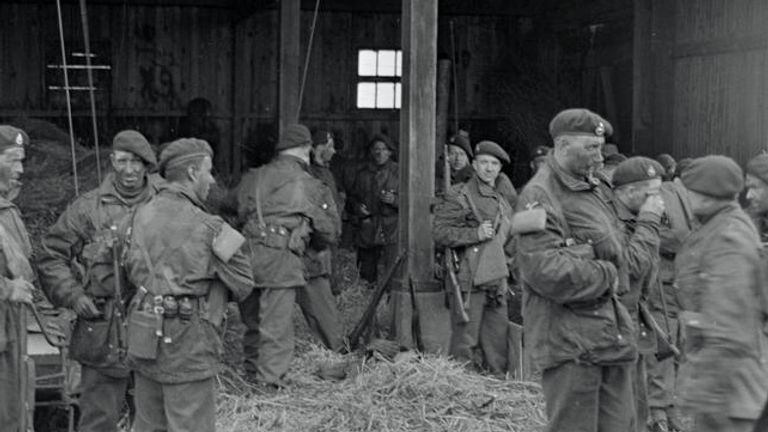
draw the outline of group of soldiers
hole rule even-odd
[[[585,108],[557,113],[549,125],[553,146],[536,148],[530,167],[536,172],[519,194],[501,168],[512,161],[502,147],[490,140],[471,145],[467,134],[459,133],[447,143],[445,182],[434,210],[433,234],[445,267],[438,273],[453,294],[450,355],[501,376],[507,372],[508,293],[521,290],[525,348],[541,377],[550,431],[682,431],[679,408],[693,412],[697,431],[761,431],[758,420],[768,397],[768,368],[764,351],[768,305],[762,243],[768,235],[768,155],[759,155],[748,163],[746,177],[737,163],[722,155],[675,161],[603,155],[611,123]],[[207,141],[188,137],[165,144],[158,158],[146,138],[128,129],[114,136],[110,161],[112,170],[99,187],[76,198],[43,237],[40,253],[33,259],[29,238],[13,199],[19,194],[27,133],[10,126],[0,126],[0,318],[0,424],[14,431],[22,421],[23,348],[23,307],[32,301],[35,281],[54,306],[73,310],[77,316],[70,338],[70,355],[82,365],[79,431],[116,431],[130,385],[134,385],[135,431],[215,431],[215,379],[223,349],[221,330],[227,302],[236,301],[246,330],[243,341],[245,378],[266,389],[283,387],[294,348],[293,304],[297,302],[313,333],[328,349],[337,350],[344,344],[332,287],[333,255],[342,230],[342,213],[355,224],[360,278],[374,283],[379,277],[379,266],[393,263],[398,207],[398,171],[389,139],[376,135],[369,144],[371,162],[357,170],[356,188],[343,194],[328,166],[335,152],[332,134],[292,124],[284,130],[272,162],[247,172],[228,200],[236,215],[226,220],[209,212],[205,202],[215,181],[211,171],[214,154]],[[743,211],[739,197],[749,202]]]

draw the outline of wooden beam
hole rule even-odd
[[[652,99],[652,128],[653,138],[648,149],[642,149],[649,154],[654,155],[664,152],[671,153],[678,158],[684,155],[675,154],[673,147],[675,140],[674,135],[673,114],[675,102],[674,62],[672,56],[675,38],[676,1],[662,0],[652,0],[651,7],[651,39],[650,50],[652,58],[652,82],[648,90]]]
[[[434,198],[435,162],[437,44],[437,0],[403,0],[402,7],[403,88],[400,127],[400,149],[399,248],[408,251],[399,286],[393,293],[394,323],[395,338],[402,347],[412,348],[419,347],[428,352],[447,352],[450,336],[450,316],[440,286],[434,279],[434,245],[431,233],[432,229],[431,204]],[[419,313],[419,324],[414,335],[412,312]],[[413,340],[414,336],[421,337],[421,347]],[[408,292],[412,282],[415,293]]]
[[[715,39],[685,43],[681,43],[674,46],[672,57],[677,58],[704,56],[735,52],[741,52],[755,50],[765,50],[768,46],[768,33],[763,33],[736,37]]]
[[[280,4],[279,73],[279,92],[278,96],[279,112],[279,134],[282,138],[283,131],[287,125],[297,122],[298,118],[300,71],[300,26],[301,0],[282,0]]]
[[[645,153],[652,143],[652,112],[650,92],[652,88],[651,29],[651,16],[652,0],[636,0],[634,15],[633,63],[633,102],[632,125],[632,142],[630,150],[631,154]]]

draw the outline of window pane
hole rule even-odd
[[[396,83],[395,86],[395,108],[400,109],[401,107],[401,94],[402,88],[401,83]]]
[[[358,76],[375,76],[376,74],[377,53],[373,50],[360,50],[359,53]]]
[[[402,76],[402,51],[398,49],[396,59],[396,76]]]
[[[357,90],[357,108],[376,108],[376,84],[369,82],[362,82],[358,83]]]
[[[376,108],[394,108],[395,100],[395,83],[377,83]]]
[[[383,76],[390,77],[395,76],[396,68],[396,52],[393,50],[382,50],[378,52],[378,59],[377,76]]]

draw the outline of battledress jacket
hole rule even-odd
[[[6,284],[7,280],[22,277],[29,281],[34,281],[34,274],[28,260],[31,255],[32,250],[27,232],[17,207],[5,198],[0,197],[0,277],[0,327],[0,422],[3,430],[19,431],[21,427],[22,413],[22,386],[24,374],[24,366],[20,361],[21,346],[26,323],[21,322],[23,304],[9,302],[10,290]]]
[[[160,187],[156,196],[149,202],[137,209],[130,223],[132,231],[125,259],[125,266],[130,282],[137,287],[144,287],[148,292],[143,300],[140,288],[132,307],[155,296],[190,296],[198,299],[198,311],[187,321],[177,317],[164,319],[162,325],[163,340],[160,341],[156,359],[149,360],[136,358],[130,354],[129,342],[128,367],[159,383],[184,383],[210,378],[218,372],[222,343],[216,325],[206,313],[205,301],[215,287],[224,285],[233,300],[241,301],[249,295],[253,288],[252,272],[248,258],[241,250],[236,251],[225,263],[213,250],[214,241],[227,227],[222,218],[206,213],[203,205],[190,189],[175,183],[169,183]]]
[[[307,250],[304,258],[305,270],[305,275],[307,279],[329,275],[332,271],[332,255],[331,248],[323,246],[319,249],[315,249],[311,243]],[[329,168],[312,163],[309,167],[309,171],[313,176],[319,180],[332,192],[333,200],[339,214],[344,206],[340,191],[338,189],[333,174]],[[340,236],[341,230],[341,220],[340,215],[336,220],[336,228]]]
[[[736,202],[727,204],[702,221],[702,226],[688,237],[676,258],[677,280],[683,301],[683,311],[680,316],[681,324],[685,328],[687,361],[681,365],[679,391],[682,405],[697,413],[746,419],[757,419],[768,395],[768,342],[765,332],[766,293],[764,261],[760,258],[759,236],[752,222]]]
[[[330,189],[309,173],[307,163],[296,157],[288,155],[280,155],[267,165],[250,171],[244,177],[237,192],[238,216],[249,248],[256,288],[292,288],[306,285],[305,265],[303,260],[307,246],[319,250],[336,243],[340,233],[339,214]],[[257,200],[259,200],[264,226],[259,221]]]
[[[155,175],[148,176],[145,188],[138,196],[130,200],[124,199],[116,189],[114,173],[109,173],[100,186],[82,195],[73,201],[50,228],[42,239],[42,248],[37,263],[42,288],[51,302],[56,306],[70,308],[80,296],[86,295],[92,298],[107,299],[113,298],[115,293],[111,227],[120,225],[136,206],[152,198],[163,180]],[[78,326],[89,326],[88,330],[74,331],[70,354],[76,360],[88,366],[102,369],[107,373],[118,376],[127,376],[127,371],[118,353],[117,326],[112,326],[107,322],[94,321],[87,324],[79,319]],[[133,290],[123,282],[123,300],[127,300]],[[108,349],[110,345],[115,349]]]
[[[621,364],[636,361],[637,351],[634,340],[635,327],[625,306],[616,297],[630,291],[628,265],[625,261],[625,241],[623,229],[613,207],[613,196],[608,180],[603,177],[592,179],[575,178],[560,168],[551,156],[523,189],[518,201],[518,210],[539,207],[545,209],[547,216],[545,231],[518,236],[517,257],[523,290],[523,314],[525,322],[525,335],[535,367],[542,369],[554,367],[566,362],[578,362],[599,365]]]
[[[384,166],[377,166],[371,162],[364,165],[356,174],[355,183],[350,192],[350,208],[359,226],[356,243],[360,247],[365,248],[393,244],[397,242],[398,223],[399,166],[396,162],[388,161]],[[395,193],[395,201],[391,204],[383,203],[380,198],[383,191],[390,191]],[[359,209],[363,203],[370,214],[363,214]]]
[[[459,259],[459,268],[456,276],[462,291],[468,292],[475,288],[481,288],[475,281],[491,281],[490,286],[498,286],[498,280],[505,279],[509,274],[506,264],[505,247],[511,239],[509,233],[512,214],[512,207],[505,196],[500,193],[497,187],[492,187],[474,176],[465,183],[454,185],[447,195],[437,206],[433,226],[433,235],[437,246],[453,248],[457,252]],[[478,235],[478,228],[483,221],[492,221],[497,231],[497,238],[480,242]]]

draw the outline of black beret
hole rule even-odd
[[[692,163],[694,159],[692,158],[683,158],[678,161],[676,167],[674,175],[676,177],[680,177],[683,171]]]
[[[510,157],[504,149],[496,143],[491,141],[481,141],[475,146],[475,150],[474,154],[477,156],[484,154],[494,156],[502,162],[509,164],[511,161]]]
[[[646,157],[636,156],[627,159],[618,164],[613,174],[612,181],[614,187],[620,187],[628,184],[655,179],[660,179],[664,173],[663,167],[656,161]]]
[[[292,124],[287,126],[283,133],[282,137],[275,147],[275,151],[280,151],[288,149],[312,144],[312,136],[306,126],[298,124]]]
[[[533,150],[531,159],[533,160],[542,157],[546,156],[550,153],[551,149],[550,147],[544,146],[538,146]]]
[[[747,173],[754,176],[767,183],[768,183],[768,154],[760,154],[750,160],[747,164],[746,169]]]
[[[666,170],[670,168],[677,163],[671,155],[664,153],[660,154],[656,157],[656,161],[660,163],[665,169]]]
[[[734,199],[737,194],[740,193],[744,186],[743,173],[739,165],[732,159],[728,157],[719,155],[710,155],[693,160],[687,168],[682,172],[681,180],[687,189],[708,196],[721,199]]]
[[[471,144],[469,138],[466,134],[460,133],[459,134],[452,136],[449,140],[448,144],[459,147],[464,150],[468,157],[472,157],[473,155]]]
[[[604,161],[604,165],[615,166],[627,160],[626,156],[620,153],[613,153],[606,155]]]
[[[150,144],[142,134],[134,130],[124,130],[115,135],[113,139],[112,148],[114,150],[124,151],[132,153],[141,158],[144,162],[153,167],[156,166],[157,162],[155,154]]]
[[[317,130],[312,136],[312,142],[314,146],[323,145],[327,144],[333,137],[330,131],[324,130]]]
[[[589,110],[581,108],[563,110],[553,118],[549,125],[549,133],[553,139],[563,135],[586,136],[602,137],[613,135],[613,130],[612,125],[606,120],[597,114]]]
[[[193,138],[182,138],[167,144],[160,154],[159,167],[161,175],[164,175],[167,169],[193,159],[207,156],[213,159],[213,152],[209,144],[204,140]]]
[[[370,139],[368,148],[370,149],[377,142],[383,142],[391,152],[395,152],[396,150],[390,139],[386,136],[381,134],[376,134]]]
[[[1,153],[10,148],[23,148],[24,145],[29,144],[30,141],[27,133],[22,130],[12,126],[6,125],[0,125],[0,153]]]

